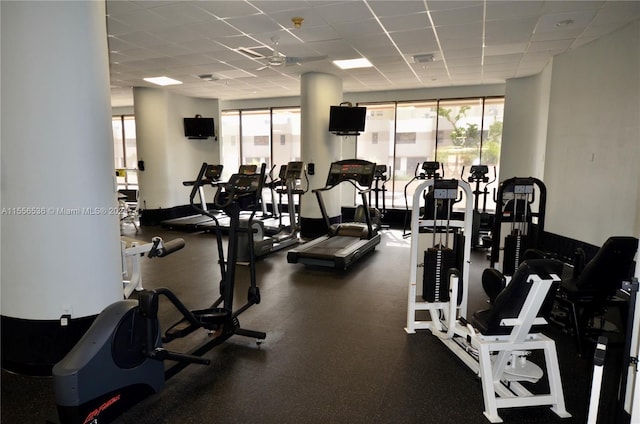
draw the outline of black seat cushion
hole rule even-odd
[[[501,291],[505,288],[506,284],[506,280],[504,276],[501,272],[494,268],[488,268],[483,271],[481,279],[483,289],[489,298],[490,303],[493,303]]]
[[[634,237],[610,237],[603,245],[596,254],[584,267],[581,272],[576,272],[571,278],[563,279],[560,289],[563,295],[571,300],[575,300],[587,297],[604,297],[613,295],[620,288],[624,279],[630,278],[634,267],[634,259],[638,246],[638,239]]]
[[[527,282],[530,275],[535,274],[544,279],[548,279],[550,274],[561,275],[563,263],[553,259],[530,259],[523,262],[515,272],[511,281],[497,296],[489,309],[475,312],[470,323],[484,335],[502,335],[509,334],[513,328],[500,325],[501,320],[509,318],[517,318],[529,293],[532,283]],[[554,283],[548,292],[537,316],[546,317],[550,314],[557,289],[559,283]],[[533,331],[539,331],[539,328],[534,328]]]

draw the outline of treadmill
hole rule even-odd
[[[381,239],[378,226],[372,225],[371,212],[366,198],[374,179],[376,164],[365,160],[351,159],[332,162],[325,187],[313,190],[316,195],[323,218],[329,233],[288,251],[287,259],[288,263],[298,263],[330,267],[341,270],[346,270],[356,261],[372,250],[379,244]],[[361,214],[357,210],[355,216],[364,216],[364,222],[339,223],[331,225],[326,210],[322,196],[323,192],[333,189],[344,182],[348,182],[355,187],[362,200],[362,205],[357,207],[363,209]]]
[[[161,222],[161,226],[171,229],[176,229],[190,231],[195,230],[199,224],[212,221],[211,217],[201,214],[193,215],[165,220]],[[208,165],[202,180],[198,185],[198,192],[202,209],[203,210],[208,210],[204,188],[205,185],[209,185],[214,186],[219,182],[223,168],[223,165]],[[183,181],[183,185],[191,187],[195,185],[196,181]],[[211,213],[218,213],[218,211],[208,211]]]

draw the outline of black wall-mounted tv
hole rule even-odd
[[[204,118],[198,115],[196,117],[190,118],[184,118],[184,129],[185,137],[192,139],[206,139],[214,136],[214,118]]]
[[[366,113],[366,107],[336,106],[330,106],[329,132],[335,133],[339,135],[357,135],[365,129]]]

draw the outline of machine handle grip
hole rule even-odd
[[[158,249],[157,257],[163,257],[168,255],[181,249],[185,246],[185,242],[183,238],[178,238],[165,243]]]

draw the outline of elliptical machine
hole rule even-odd
[[[436,161],[426,161],[421,163],[417,163],[414,173],[414,177],[407,182],[404,187],[404,193],[406,213],[405,212],[403,227],[403,237],[405,238],[410,236],[412,234],[408,230],[408,220],[411,214],[408,201],[409,196],[408,192],[408,188],[414,181],[435,180],[440,178],[444,178],[444,168],[442,164]],[[425,190],[424,197],[427,193]]]
[[[370,205],[374,208],[380,211],[381,217],[382,219],[387,212],[386,205],[386,194],[387,192],[386,183],[391,178],[387,174],[388,169],[387,165],[381,164],[383,165],[376,165],[374,176],[374,186],[369,193],[368,200]],[[382,194],[382,208],[379,207],[380,193]],[[372,193],[375,193],[374,197],[374,201],[372,204]]]
[[[493,167],[494,173],[493,179],[489,179],[489,167],[486,165],[471,165],[469,174],[465,180],[470,184],[476,184],[473,190],[474,200],[473,220],[472,233],[472,248],[486,248],[490,247],[490,243],[488,235],[491,231],[491,217],[487,210],[487,198],[489,194],[488,186],[497,180],[497,171],[495,166]],[[461,172],[461,179],[465,181],[464,174],[464,166]],[[480,200],[482,197],[482,206],[480,209]]]
[[[138,300],[125,300],[114,303],[103,310],[83,337],[74,347],[53,369],[54,390],[60,422],[64,424],[104,424],[110,422],[136,403],[162,389],[165,381],[190,364],[208,365],[211,361],[201,356],[234,335],[256,338],[258,344],[266,338],[266,333],[241,328],[237,317],[252,305],[260,303],[260,294],[255,282],[255,266],[251,263],[251,283],[246,304],[234,311],[233,306],[239,215],[241,208],[257,204],[264,177],[264,164],[260,174],[251,175],[235,174],[217,191],[214,200],[214,207],[223,211],[231,218],[227,258],[225,263],[220,228],[216,230],[222,278],[220,285],[221,296],[208,309],[190,310],[167,288],[139,292]],[[189,335],[199,329],[205,330],[211,339],[186,353],[173,352],[165,349],[162,344]],[[159,295],[165,296],[184,317],[162,335],[158,319]],[[216,216],[199,207],[193,202],[208,165],[204,162],[192,191],[191,200],[194,208],[216,220]],[[164,244],[167,254],[185,244]],[[165,370],[164,360],[176,361]]]

